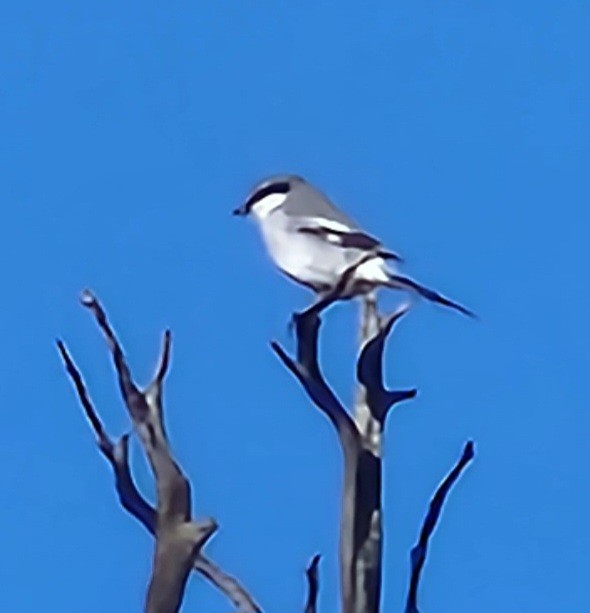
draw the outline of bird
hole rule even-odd
[[[253,218],[257,225],[270,258],[280,271],[294,281],[312,290],[320,299],[337,288],[345,273],[348,277],[344,286],[339,289],[338,299],[344,300],[369,293],[381,287],[407,291],[471,317],[475,314],[460,304],[421,284],[409,277],[399,274],[397,268],[403,261],[399,255],[385,247],[381,241],[365,231],[354,221],[338,208],[317,188],[300,176],[292,174],[271,176],[257,183],[248,195],[244,203],[233,211],[233,215]]]

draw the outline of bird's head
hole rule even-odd
[[[247,216],[252,214],[259,219],[264,219],[273,211],[280,207],[286,200],[288,195],[298,184],[303,183],[303,179],[295,175],[277,175],[259,182],[250,193],[243,205],[233,211],[233,214],[239,216]]]

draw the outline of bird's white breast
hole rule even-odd
[[[276,210],[279,205],[273,195],[262,200],[273,197],[273,199],[262,212],[275,210],[272,215],[266,212],[266,217],[261,218],[257,215],[259,226],[268,252],[276,266],[291,277],[309,286],[320,288],[333,287],[340,279],[343,272],[364,256],[362,251],[354,249],[346,249],[327,238],[318,237],[313,234],[299,231],[290,218],[280,210]],[[360,288],[382,284],[388,281],[387,270],[383,258],[376,256],[361,264],[354,272],[350,289],[351,295],[357,293]],[[337,229],[335,221],[333,228],[340,230],[340,224]],[[270,204],[275,204],[274,209],[270,209]]]

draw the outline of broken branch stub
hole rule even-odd
[[[317,602],[319,591],[319,564],[321,557],[318,553],[312,559],[306,570],[306,575],[308,586],[308,595],[304,611],[304,613],[317,613]]]

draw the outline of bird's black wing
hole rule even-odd
[[[380,241],[370,235],[356,229],[352,229],[348,231],[328,227],[318,224],[313,226],[302,226],[298,228],[298,232],[315,235],[333,244],[349,249],[357,249],[363,251],[373,251],[380,256],[386,259],[391,259],[402,262],[402,258],[393,252],[384,249]]]

